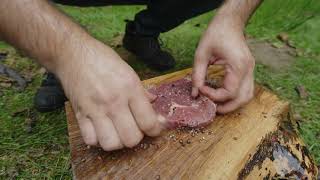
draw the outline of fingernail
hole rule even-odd
[[[166,120],[163,116],[159,115],[158,114],[158,119],[160,123],[165,124],[166,122]]]
[[[149,99],[149,103],[150,101],[151,103],[155,101],[156,100],[158,96],[152,93],[146,91],[147,98]]]
[[[150,101],[151,103],[155,101],[158,97],[157,95],[152,94],[150,98]]]
[[[162,129],[162,130],[166,129],[167,125],[167,121],[166,118],[160,115],[158,115],[158,121],[160,122]]]
[[[196,97],[198,94],[198,88],[192,87],[192,91],[191,95],[194,97]]]

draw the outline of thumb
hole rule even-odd
[[[194,97],[198,96],[199,92],[199,87],[203,86],[204,84],[207,71],[208,63],[210,58],[209,53],[205,53],[207,52],[202,50],[197,50],[195,56],[193,68],[192,73],[192,96]]]
[[[153,102],[156,100],[157,96],[151,93],[146,90],[145,89],[145,94],[149,101],[150,102],[152,103]]]

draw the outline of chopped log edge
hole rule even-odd
[[[232,113],[217,116],[213,123],[206,127],[193,129],[183,128],[163,132],[159,137],[153,138],[147,137],[136,147],[132,149],[126,149],[110,152],[105,152],[100,148],[86,146],[81,137],[80,131],[70,104],[66,102],[66,110],[68,123],[69,139],[71,151],[71,161],[74,179],[192,179],[278,179],[282,178],[289,179],[317,179],[317,168],[305,145],[296,133],[295,124],[291,119],[288,103],[281,100],[275,95],[260,86],[256,85],[254,99],[244,107]],[[151,86],[176,80],[190,74],[192,69],[183,70],[143,81],[144,86]],[[219,67],[210,67],[207,78],[215,82],[223,78],[223,69]]]

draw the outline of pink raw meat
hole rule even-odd
[[[169,83],[154,87],[150,88],[149,91],[151,93],[157,95],[157,98],[152,104],[156,112],[162,115],[167,118],[169,128],[173,128],[185,126],[190,127],[195,127],[202,126],[206,125],[212,121],[216,115],[216,104],[206,97],[201,95],[195,99],[196,98],[191,97],[192,81],[188,78],[183,78]]]

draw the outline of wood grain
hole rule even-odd
[[[100,148],[88,147],[83,142],[75,116],[69,103],[66,104],[66,109],[68,122],[69,138],[71,150],[71,160],[74,177],[76,179],[176,179],[261,179],[268,176],[270,177],[279,174],[279,169],[270,168],[271,170],[264,172],[254,162],[254,156],[258,150],[261,143],[268,135],[277,131],[282,120],[287,118],[289,107],[287,102],[281,100],[275,95],[259,86],[256,86],[254,99],[247,105],[235,112],[225,115],[219,116],[207,127],[203,129],[191,130],[174,130],[163,132],[161,136],[156,138],[150,138],[146,137],[140,145],[133,149],[128,149],[111,152],[104,152]],[[173,73],[143,81],[145,86],[151,86],[172,81],[183,77],[191,73],[191,68]],[[223,71],[220,67],[213,67],[208,73],[208,78],[221,78]],[[267,156],[263,159],[258,160],[268,167],[272,167],[273,161],[269,162]],[[308,154],[303,160],[308,159],[306,166],[312,168],[313,162],[311,157]],[[309,178],[318,173],[315,171],[310,173],[306,172]],[[295,138],[295,143],[303,145],[299,138]],[[302,150],[297,153],[302,155]],[[250,163],[252,160],[254,168]]]

